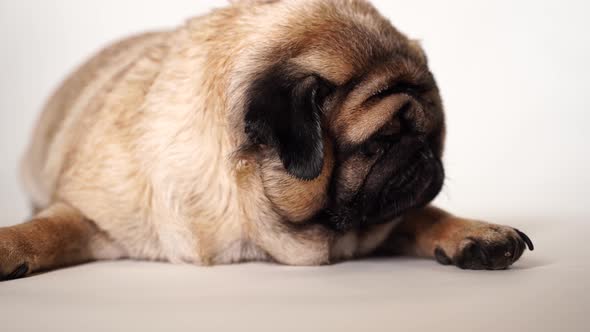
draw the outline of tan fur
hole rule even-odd
[[[64,204],[59,203],[53,205],[27,223],[7,228],[0,228],[0,257],[2,257],[2,264],[0,264],[0,276],[8,275],[24,263],[28,271],[37,271],[80,263],[101,258],[105,256],[112,259],[121,255],[121,251],[107,236],[75,209]]]
[[[370,254],[388,237],[397,221],[340,235],[318,225],[297,225],[317,212],[324,204],[335,161],[332,150],[335,143],[326,138],[324,168],[317,180],[306,182],[289,176],[271,150],[253,152],[239,150],[246,141],[243,120],[249,83],[264,70],[283,60],[320,74],[336,84],[343,84],[358,76],[363,84],[352,96],[340,101],[339,111],[327,115],[330,124],[324,129],[349,143],[361,143],[385,124],[408,99],[402,95],[395,95],[374,104],[366,99],[388,87],[392,79],[421,80],[425,74],[414,69],[425,64],[425,58],[419,46],[399,33],[370,4],[360,0],[265,1],[238,1],[234,5],[191,20],[175,30],[148,34],[128,39],[107,48],[77,70],[51,98],[40,119],[22,167],[25,185],[35,207],[46,210],[31,223],[0,231],[0,237],[12,246],[21,228],[42,228],[60,220],[69,231],[59,235],[56,242],[37,249],[61,255],[66,249],[61,261],[47,254],[44,261],[31,265],[31,271],[91,259],[128,258],[202,264],[223,264],[251,260],[271,260],[292,265],[317,265]],[[392,68],[386,57],[400,50],[407,53],[404,62]],[[59,232],[48,230],[31,232],[25,241],[33,242]],[[80,248],[74,256],[68,248],[68,240]],[[16,266],[1,261],[5,273]],[[344,169],[354,178],[355,167]],[[23,260],[33,254],[22,251]],[[374,66],[375,59],[381,59],[381,65]],[[424,242],[439,243],[433,238]]]
[[[265,164],[262,171],[262,180],[266,195],[276,208],[278,212],[292,222],[302,222],[313,216],[314,213],[324,206],[327,196],[326,194],[330,180],[334,163],[332,152],[332,147],[326,139],[325,146],[324,163],[322,172],[319,177],[311,181],[307,181],[303,182],[285,173],[283,164],[275,159]]]
[[[307,228],[297,231],[275,224],[281,214],[294,220],[304,220],[321,206],[331,166],[328,156],[323,175],[315,181],[301,185],[283,173],[263,170],[278,167],[271,164],[262,165],[262,171],[256,167],[243,167],[251,161],[230,158],[244,139],[239,130],[227,130],[241,126],[241,120],[232,113],[243,114],[244,83],[274,60],[272,53],[286,56],[301,53],[297,61],[314,55],[301,51],[322,43],[316,36],[345,39],[342,28],[355,29],[350,20],[360,21],[376,32],[387,22],[377,16],[368,21],[364,14],[377,15],[373,8],[363,2],[351,1],[340,10],[328,1],[312,1],[304,5],[288,1],[278,3],[230,7],[192,20],[175,31],[152,34],[124,41],[104,51],[73,75],[48,104],[24,164],[25,179],[37,206],[46,206],[49,202],[64,201],[78,208],[123,247],[127,257],[208,264],[263,258],[268,254],[281,262],[292,264],[319,264],[328,262],[332,236],[322,228]],[[332,47],[316,47],[322,58],[335,64],[330,76],[341,81],[364,65],[352,63],[342,67],[342,53]],[[227,249],[241,251],[243,246],[258,248],[258,252],[244,257],[226,254]],[[315,23],[318,34],[310,35],[306,32]],[[281,28],[289,24],[303,32]],[[305,63],[317,66],[322,64],[308,59]]]

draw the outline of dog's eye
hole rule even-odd
[[[394,119],[394,120],[384,127],[361,147],[361,151],[366,157],[371,158],[382,154],[393,145],[399,142],[403,133],[402,132],[402,125],[398,119]]]
[[[383,153],[385,149],[385,147],[380,143],[382,142],[372,139],[371,139],[361,147],[361,152],[364,156],[368,158],[372,158]]]
[[[398,139],[397,135],[378,134],[366,142],[361,148],[361,152],[365,157],[370,158],[381,155],[395,143]]]
[[[403,126],[399,117],[395,117],[368,140],[365,144],[361,146],[361,153],[368,158],[372,158],[385,152],[392,146],[396,144],[400,141],[403,134]]]

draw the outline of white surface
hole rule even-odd
[[[525,255],[513,270],[497,272],[467,272],[437,265],[430,261],[402,259],[348,263],[331,267],[297,268],[254,264],[209,268],[128,262],[102,263],[63,270],[0,285],[0,331],[88,331],[123,330],[161,331],[188,328],[207,331],[214,327],[267,331],[304,330],[317,331],[321,325],[337,331],[534,331],[588,331],[590,275],[588,238],[590,231],[590,156],[588,152],[590,113],[587,82],[590,75],[590,22],[587,18],[589,1],[487,1],[385,0],[374,2],[403,31],[423,41],[446,103],[449,130],[446,159],[448,179],[438,204],[458,214],[511,224],[523,228],[533,239],[538,249]],[[225,2],[221,1],[173,0],[124,0],[82,1],[0,0],[0,67],[0,226],[17,223],[29,214],[16,177],[17,163],[42,103],[68,71],[106,43],[134,32],[179,24],[184,18]]]
[[[556,227],[549,223],[517,224],[531,235],[538,249],[528,253],[509,271],[464,271],[425,260],[402,258],[350,262],[328,267],[302,268],[263,264],[247,264],[207,268],[153,263],[120,262],[98,263],[48,273],[21,280],[0,284],[0,319],[2,331],[98,331],[315,331],[364,332],[377,331],[524,332],[588,331],[590,300],[590,268],[589,223],[569,223]]]

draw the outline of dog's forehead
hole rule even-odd
[[[293,10],[288,29],[289,41],[287,47],[294,51],[295,56],[290,60],[311,72],[320,74],[327,79],[338,85],[343,84],[355,76],[360,75],[373,65],[386,59],[394,54],[404,53],[413,58],[425,60],[424,53],[418,43],[409,39],[401,33],[370,4],[364,1],[346,1],[318,0],[312,1],[310,7],[303,7],[299,10]]]
[[[371,66],[362,77],[354,80],[349,84],[350,86],[340,90],[338,107],[332,107],[327,114],[332,132],[348,144],[356,145],[361,143],[369,138],[393,118],[405,105],[409,105],[415,97],[413,94],[419,91],[422,96],[433,100],[437,99],[436,85],[427,65],[420,60],[401,54],[384,60]],[[408,93],[391,93],[385,98],[375,98],[385,92],[394,89],[404,89],[406,87],[414,92]]]

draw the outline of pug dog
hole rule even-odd
[[[75,71],[51,97],[37,125],[22,165],[23,180],[35,213],[27,223],[0,229],[0,275],[4,280],[96,260],[133,259],[209,265],[254,261],[268,261],[299,266],[322,265],[369,256],[402,254],[433,258],[440,263],[466,269],[505,269],[518,260],[527,248],[534,249],[530,239],[517,229],[454,216],[429,205],[441,189],[445,177],[441,160],[445,130],[443,107],[438,89],[421,46],[398,31],[369,2],[358,0],[258,1],[236,1],[227,7],[193,19],[175,30],[143,34],[111,45]]]

